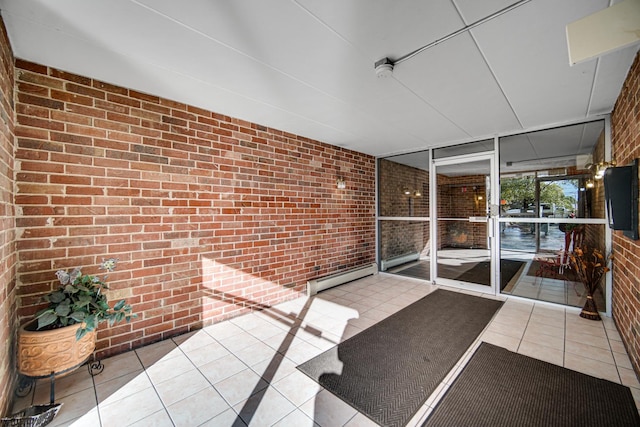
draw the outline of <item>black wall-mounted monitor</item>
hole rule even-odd
[[[605,172],[604,177],[605,200],[609,224],[610,228],[614,230],[622,230],[624,235],[634,240],[639,240],[638,229],[638,158],[632,164],[625,166],[608,168]]]

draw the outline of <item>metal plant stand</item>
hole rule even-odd
[[[55,377],[73,372],[86,362],[88,371],[91,376],[95,376],[103,372],[104,366],[101,361],[95,359],[95,354],[93,354],[90,361],[87,359],[81,364],[70,369],[58,372],[53,372],[46,376],[29,376],[19,373],[19,380],[14,393],[18,397],[25,397],[30,394],[34,387],[36,380],[40,379],[49,378],[50,382],[50,403],[52,406],[55,402]]]

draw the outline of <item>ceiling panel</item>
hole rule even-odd
[[[477,28],[472,31],[491,68],[494,72],[507,97],[524,127],[531,127],[544,124],[585,117],[587,112],[595,70],[595,61],[569,67],[565,35],[566,23],[605,7],[608,0],[584,0],[579,9],[569,2],[558,2],[554,0],[537,0],[528,3]],[[544,13],[552,9],[554,14]]]
[[[462,34],[435,46],[407,61],[400,64],[394,72],[395,77],[416,92],[420,97],[454,123],[468,135],[490,135],[497,128],[517,129],[521,127],[469,34]]]
[[[506,8],[517,3],[520,0],[484,0],[480,1],[476,0],[451,0],[456,5],[462,16],[467,24],[471,24]]]
[[[16,57],[218,112],[377,156],[477,139],[611,111],[638,45],[570,68],[566,49],[565,24],[608,6],[608,0],[533,0],[478,27],[469,33],[447,40],[396,66],[391,79],[377,79],[373,62],[385,56],[396,59],[515,2],[511,0],[400,0],[392,2],[379,0],[327,1],[297,0],[247,1],[197,0],[178,2],[170,0],[118,0],[89,2],[82,0],[0,0],[0,8]]]
[[[326,25],[331,28],[370,59],[372,70],[375,60],[386,57],[395,59],[412,51],[464,26],[463,22],[450,0],[413,0],[391,1],[369,0],[331,1],[297,0],[297,2]]]

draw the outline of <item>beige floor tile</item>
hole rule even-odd
[[[515,338],[519,340],[523,337],[526,325],[520,326],[511,325],[494,321],[488,325],[487,331],[497,334],[509,336]]]
[[[153,385],[145,372],[141,370],[140,371],[127,374],[96,385],[96,393],[98,397],[98,401],[101,403],[107,404],[118,401],[135,394],[147,388],[151,388]]]
[[[220,427],[225,426],[242,427],[246,427],[246,425],[240,418],[232,408],[226,410],[200,425],[199,427]]]
[[[601,322],[598,322],[581,318],[578,316],[568,316],[566,326],[568,333],[577,333],[596,336],[601,337],[607,337],[605,330]]]
[[[355,416],[357,411],[353,408],[328,391],[323,390],[299,408],[308,416],[317,422],[321,426],[342,426]]]
[[[530,314],[533,309],[534,303],[529,301],[525,301],[512,299],[508,299],[503,305],[501,310],[508,310],[506,311],[514,310]]]
[[[384,319],[388,317],[388,313],[382,312],[379,310],[373,309],[361,313],[361,317],[373,320],[377,322]]]
[[[248,333],[248,332],[243,331],[232,336],[224,338],[218,340],[227,350],[233,353],[243,349],[260,342],[259,340]]]
[[[129,396],[120,400],[104,404],[100,404],[99,409],[103,426],[120,425],[127,425],[144,419],[148,416],[163,409],[162,403],[154,388],[147,388],[137,393]]]
[[[94,387],[93,379],[86,369],[86,366],[83,366],[74,372],[65,376],[55,379],[54,384],[55,398],[57,402],[69,395],[75,394],[79,392],[92,390]],[[50,385],[51,383],[49,379],[37,380],[37,385],[35,391],[35,401],[42,402],[48,402],[50,399]]]
[[[273,387],[269,387],[254,395],[249,399],[234,406],[234,410],[239,414],[241,419],[248,425],[263,426],[269,426],[277,422],[295,410],[296,408],[292,403],[273,388]]]
[[[129,426],[131,427],[173,427],[173,423],[167,411],[163,409],[152,414],[139,421],[134,423]]]
[[[259,392],[267,387],[268,383],[265,381],[251,369],[248,368],[226,379],[214,384],[215,388],[230,406],[235,405],[240,402],[248,399],[254,394]]]
[[[223,339],[230,338],[244,331],[241,328],[230,322],[225,321],[208,326],[203,329],[203,330],[215,339],[219,341]]]
[[[563,366],[564,352],[556,348],[548,347],[538,344],[526,341],[522,341],[518,349],[518,353],[554,364],[559,366]]]
[[[565,330],[563,325],[561,323],[559,327],[557,323],[553,325],[546,323],[540,322],[532,319],[527,325],[526,332],[536,334],[548,335],[562,339],[564,339]]]
[[[300,410],[295,410],[283,418],[274,424],[273,427],[289,427],[293,426],[300,427],[320,427],[303,412]],[[377,426],[375,423],[373,427]]]
[[[277,350],[270,347],[262,342],[259,342],[255,344],[234,353],[236,357],[237,357],[248,366],[252,366],[257,364],[265,360],[271,359],[277,354]]]
[[[300,342],[292,345],[286,350],[285,356],[290,359],[295,363],[300,364],[314,357],[323,352],[322,350],[306,342]]]
[[[536,331],[531,331],[527,329],[523,337],[523,342],[527,342],[531,344],[536,345],[542,346],[548,348],[552,348],[559,351],[564,351],[564,340],[562,337],[558,337],[541,333]]]
[[[271,323],[266,324],[250,330],[249,333],[256,338],[261,341],[269,338],[279,334],[283,332],[283,328],[277,326]]]
[[[173,422],[176,427],[188,427],[197,426],[211,419],[229,409],[229,405],[224,400],[211,386],[200,391],[189,397],[166,407]]]
[[[190,361],[197,367],[201,366],[219,359],[231,353],[228,350],[216,341],[206,346],[197,348],[192,350],[186,350],[185,354]]]
[[[622,342],[622,339],[620,335],[617,331],[618,330],[613,330],[605,328],[605,331],[609,340],[612,341]]]
[[[186,355],[180,352],[180,355],[164,360],[166,359],[161,360],[150,366],[145,370],[153,383],[158,384],[185,373],[196,368]]]
[[[623,343],[618,341],[609,341],[609,344],[612,351],[618,353],[623,353],[627,354],[626,349]]]
[[[67,419],[60,411],[57,416],[53,419],[51,423],[46,426],[50,427],[60,427],[64,426],[81,427],[95,427],[100,425],[100,420],[97,408],[94,407],[76,418],[71,419]]]
[[[598,347],[607,350],[613,350],[608,341],[605,337],[568,330],[566,332],[566,338],[568,341],[572,341],[584,344],[586,345]]]
[[[138,356],[135,351],[130,351],[113,357],[105,359],[102,362],[104,366],[104,370],[93,378],[96,384],[112,380],[112,379],[134,372],[138,372],[144,368]]]
[[[516,352],[520,343],[520,339],[509,336],[496,333],[491,330],[486,330],[482,335],[482,341],[496,345],[507,349],[511,351]]]
[[[555,327],[564,327],[565,323],[565,314],[564,309],[554,309],[535,304],[531,317],[530,322],[540,323]]]
[[[200,330],[187,334],[181,335],[172,339],[179,347],[183,352],[188,352],[200,348],[206,347],[210,345],[215,344],[217,342],[208,334],[204,330]]]
[[[589,358],[594,359],[601,362],[615,365],[615,360],[611,351],[597,347],[592,346],[585,344],[567,340],[565,343],[565,352]]]
[[[633,369],[633,367],[629,358],[627,354],[625,353],[621,353],[613,352],[614,359],[617,366],[622,368],[629,369]]]
[[[289,375],[273,384],[274,388],[278,391],[285,397],[297,406],[301,405],[305,402],[313,397],[322,390],[322,386],[300,371],[296,370]]]
[[[155,388],[162,401],[165,406],[170,406],[170,405],[188,397],[212,385],[207,380],[200,371],[193,369],[166,381],[161,383],[155,384]]]
[[[214,361],[201,366],[198,368],[203,375],[208,379],[210,383],[214,384],[236,374],[247,368],[246,364],[245,364],[232,354],[228,354],[228,355]]]
[[[264,361],[253,366],[250,368],[265,380],[273,384],[297,370],[296,367],[297,365],[282,355],[276,355],[273,359]]]
[[[338,336],[328,333],[324,333],[320,336],[315,336],[308,339],[306,341],[314,346],[318,348],[322,351],[325,351],[337,345],[342,340],[342,336]]]
[[[181,353],[176,344],[171,340],[164,340],[135,350],[142,363],[145,368],[152,365],[157,362],[179,356]]]
[[[565,356],[565,362],[564,366],[569,369],[584,373],[595,377],[605,379],[613,382],[620,383],[620,378],[617,370],[615,366],[611,364],[603,363],[594,359],[589,358],[578,355],[567,353]]]
[[[621,379],[622,384],[633,388],[640,389],[640,383],[636,374],[634,370],[632,369],[618,367],[618,372]]]
[[[268,321],[262,318],[255,315],[254,313],[249,313],[251,314],[247,314],[234,318],[230,319],[229,321],[239,327],[245,331],[249,331],[251,330],[269,323]]]

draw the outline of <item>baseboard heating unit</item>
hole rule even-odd
[[[378,273],[377,264],[373,262],[373,264],[364,266],[316,279],[307,282],[307,295],[310,297],[321,291],[364,277]]]
[[[407,263],[407,262],[416,261],[420,259],[420,255],[417,251],[413,253],[410,253],[393,257],[386,260],[381,260],[380,265],[380,271],[385,271],[389,268]]]

